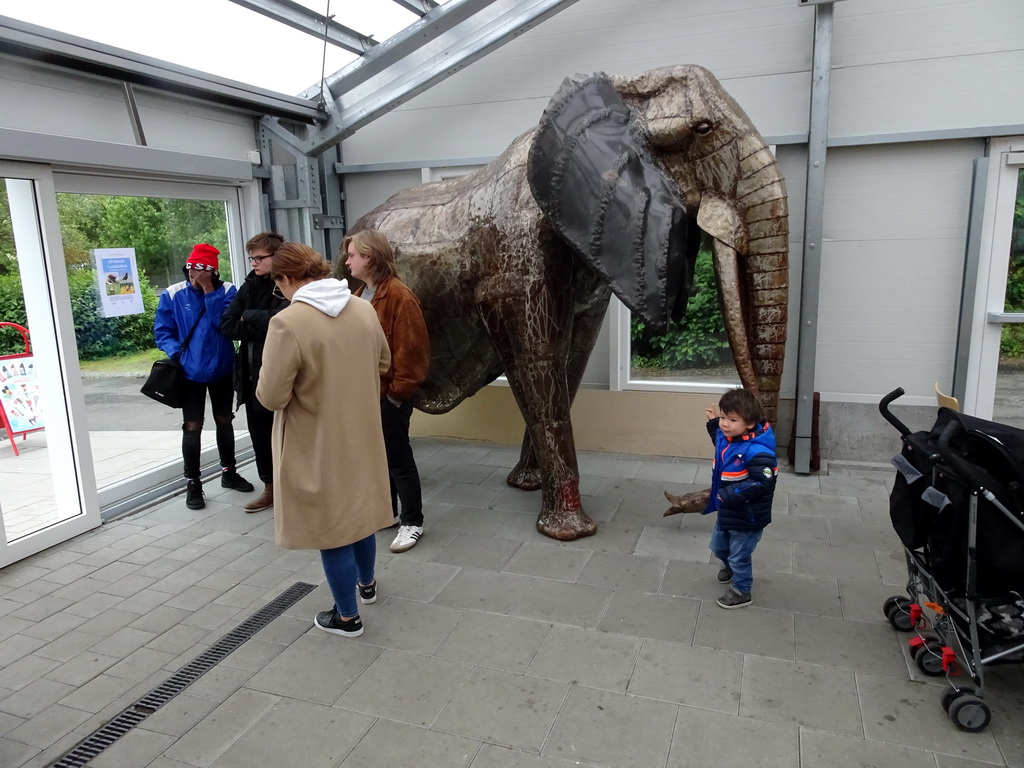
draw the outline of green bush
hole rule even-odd
[[[639,318],[633,317],[631,329],[633,367],[672,369],[717,366],[727,358],[724,353],[729,347],[720,309],[711,253],[703,250],[699,255],[696,263],[693,293],[688,301],[685,318],[678,322],[669,322],[664,330],[657,331],[649,327]]]
[[[81,269],[68,272],[68,280],[79,360],[92,360],[154,348],[153,327],[158,298],[145,275],[140,275],[140,287],[145,311],[141,314],[110,318],[103,317],[97,286],[95,270]],[[27,326],[23,296],[19,275],[0,275],[0,320],[12,322]],[[7,328],[0,336],[0,356],[23,351],[20,334]]]

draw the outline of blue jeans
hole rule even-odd
[[[322,563],[327,581],[335,601],[335,607],[340,617],[350,618],[359,614],[355,595],[357,581],[365,586],[374,581],[374,571],[376,548],[376,536],[372,534],[352,544],[332,549],[320,551]]]
[[[733,571],[732,584],[734,591],[743,594],[750,594],[753,582],[752,567],[752,554],[763,534],[763,530],[749,531],[724,531],[720,529],[717,520],[709,546],[715,556]]]

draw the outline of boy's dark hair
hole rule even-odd
[[[750,392],[744,389],[735,389],[727,392],[720,399],[718,408],[721,414],[733,414],[742,418],[745,423],[757,425],[765,420],[764,410],[758,398]]]
[[[254,236],[248,240],[245,246],[247,253],[252,253],[255,249],[267,250],[272,257],[276,251],[284,242],[284,238],[280,235],[270,232],[263,232]]]

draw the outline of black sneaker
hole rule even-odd
[[[377,584],[375,580],[368,585],[357,584],[359,598],[362,604],[373,604],[376,600]]]
[[[254,491],[254,486],[243,478],[233,469],[223,469],[221,476],[221,483],[222,487],[242,492],[250,492]]]
[[[314,622],[315,626],[327,632],[348,637],[357,637],[363,634],[363,626],[358,615],[351,619],[347,620],[342,620],[338,615],[335,607],[330,610],[318,613],[315,617]]]
[[[732,570],[728,567],[724,567],[720,569],[717,575],[717,580],[721,583],[727,583],[731,582],[733,575]]]
[[[202,488],[202,482],[197,479],[189,479],[188,482],[186,496],[186,506],[190,509],[197,510],[205,507],[204,494]]]
[[[741,594],[730,588],[724,595],[717,600],[717,604],[724,609],[734,609],[749,606],[752,602],[752,596],[749,594]]]

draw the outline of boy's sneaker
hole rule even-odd
[[[375,580],[368,585],[357,584],[357,588],[359,595],[360,602],[363,604],[373,604],[376,600],[377,584]]]
[[[747,606],[752,603],[752,596],[749,594],[741,594],[730,588],[724,595],[717,600],[717,604],[724,609],[733,609]]]
[[[414,547],[423,533],[423,526],[411,526],[401,525],[395,538],[390,546],[390,550],[395,553],[399,553],[407,551]]]
[[[725,584],[731,582],[733,575],[732,570],[728,567],[723,567],[718,571],[717,578],[718,582]]]
[[[253,492],[254,486],[243,478],[233,469],[223,469],[221,476],[221,485],[222,487],[242,492]]]
[[[357,637],[363,634],[363,626],[358,615],[351,619],[347,620],[342,620],[338,615],[335,607],[330,610],[318,613],[315,617],[314,622],[315,626],[327,632],[340,635],[347,637]]]
[[[186,506],[190,509],[197,510],[205,507],[204,494],[202,488],[202,482],[197,479],[188,479],[186,498]]]

